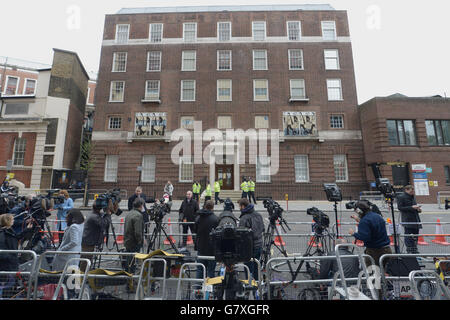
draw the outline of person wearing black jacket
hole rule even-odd
[[[213,213],[214,207],[214,201],[208,200],[205,204],[204,209],[198,211],[198,215],[195,221],[195,228],[197,235],[195,241],[195,249],[197,252],[198,256],[214,256],[214,248],[213,244],[210,239],[210,235],[211,231],[217,227],[219,223],[219,218]],[[200,260],[197,262],[204,264],[206,268],[207,278],[214,278],[215,273],[216,261],[214,260]],[[203,269],[198,267],[197,272],[197,278],[201,280],[203,273]]]
[[[241,209],[241,214],[239,222],[239,227],[251,229],[253,232],[253,258],[259,260],[261,256],[263,244],[264,222],[261,214],[254,210],[254,204],[250,204],[248,198],[244,198],[238,201]],[[255,262],[246,263],[255,280],[259,280],[257,266]]]
[[[199,212],[199,206],[197,201],[193,197],[193,193],[190,191],[188,191],[185,199],[182,203],[179,210],[179,222],[186,222],[190,224],[183,224],[183,240],[179,247],[186,247],[188,229],[190,229],[192,234],[196,233],[194,225],[197,215],[198,210]],[[194,241],[195,243],[195,238]]]
[[[108,231],[111,219],[111,213],[108,209],[106,212],[102,212],[102,208],[97,207],[94,202],[93,208],[93,212],[89,214],[84,224],[84,227],[82,241],[82,252],[94,252],[96,248],[100,248],[103,244]],[[80,264],[80,269],[84,272],[86,264],[83,261]],[[92,256],[82,256],[80,257],[92,260]]]
[[[403,224],[404,228],[405,235],[417,235],[413,236],[405,237],[405,244],[407,248],[407,253],[416,254],[418,253],[417,246],[419,230],[422,228],[421,221],[419,214],[422,211],[420,206],[418,206],[414,195],[414,189],[410,184],[404,188],[404,193],[397,197],[397,203],[398,209],[401,213],[401,220]]]
[[[0,250],[18,250],[19,241],[27,235],[32,229],[32,224],[28,224],[27,228],[21,233],[17,234],[13,231],[12,227],[14,223],[14,216],[11,214],[4,214],[0,216]],[[19,262],[18,255],[13,253],[7,254],[0,254],[0,271],[18,271],[19,266]]]
[[[366,248],[365,253],[373,258],[377,266],[379,266],[379,260],[382,255],[392,253],[390,246],[390,241],[386,231],[386,222],[380,215],[372,211],[371,211],[369,202],[365,200],[360,200],[355,205],[355,212],[358,214],[350,216],[358,223],[358,232],[356,232],[352,229],[349,229],[349,234],[359,240],[363,241]],[[385,263],[387,263],[386,259]]]

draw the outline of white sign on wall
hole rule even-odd
[[[415,195],[418,196],[429,196],[429,189],[428,180],[426,179],[415,179],[414,181]]]

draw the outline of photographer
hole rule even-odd
[[[194,223],[196,219],[199,208],[197,201],[193,199],[193,193],[190,191],[188,191],[185,199],[182,203],[179,210],[179,222],[183,222]],[[190,229],[192,234],[196,233],[195,232],[195,228],[193,224],[182,224],[183,232],[183,240],[179,248],[186,247],[188,229]]]
[[[110,217],[111,213],[108,209],[103,213],[101,207],[97,207],[95,203],[93,205],[93,212],[89,214],[85,222],[82,240],[82,252],[94,252],[96,247],[101,248],[104,242],[108,231],[111,219]],[[85,264],[82,262],[80,265],[80,269],[84,272]],[[92,260],[92,256],[81,256],[81,258],[87,258]]]
[[[195,241],[195,250],[197,250],[198,256],[214,256],[214,248],[213,244],[210,240],[210,234],[213,229],[217,227],[219,223],[219,218],[213,213],[214,207],[214,203],[212,200],[208,200],[205,204],[204,209],[198,211],[198,216],[195,222],[195,228],[197,235]],[[215,274],[216,260],[200,260],[197,262],[204,264],[206,268],[206,273],[208,278],[214,278]],[[197,278],[202,279],[202,271],[203,269],[199,267],[197,270]]]
[[[31,200],[36,196],[34,195],[28,195],[25,197],[25,201],[19,202],[10,212],[14,217],[14,223],[13,227],[12,227],[15,233],[20,233],[23,229],[23,223],[26,216],[26,214],[22,214],[26,211],[29,211],[30,209]]]
[[[58,193],[60,197],[64,197],[64,202],[59,204],[55,204],[53,208],[58,209],[57,216],[58,223],[57,227],[59,239],[59,243],[61,244],[63,237],[63,231],[65,231],[67,227],[66,218],[69,211],[70,210],[74,207],[74,203],[72,199],[70,198],[68,193],[67,190],[62,190]]]
[[[422,211],[421,206],[418,206],[414,195],[414,187],[409,185],[404,188],[404,193],[397,197],[397,203],[398,209],[401,213],[401,221],[406,224],[403,224],[405,235],[418,235],[419,231],[422,227],[421,222],[419,215]],[[407,248],[407,253],[416,254],[418,253],[417,247],[418,237],[416,236],[405,237],[405,244]]]
[[[239,204],[241,212],[239,227],[242,227],[250,229],[253,231],[253,258],[260,260],[261,255],[262,251],[263,242],[264,224],[263,219],[260,213],[256,212],[253,204],[250,204],[247,198],[242,198],[244,199],[239,200]],[[249,267],[253,277],[257,282],[258,279],[258,273],[257,266],[255,262],[250,262],[245,264]]]
[[[124,244],[126,252],[135,253],[139,253],[143,245],[144,236],[143,232],[144,228],[144,223],[143,218],[141,213],[143,209],[145,203],[143,199],[137,198],[133,204],[133,210],[129,212],[125,219],[124,232]],[[127,255],[126,260],[126,265],[123,266],[127,272],[134,273],[135,267],[132,263],[133,257]]]
[[[355,212],[358,214],[350,216],[358,223],[358,232],[355,233],[353,229],[349,229],[349,234],[359,240],[363,241],[366,248],[365,253],[373,258],[377,266],[379,266],[379,260],[382,255],[392,253],[390,246],[390,241],[386,231],[386,223],[380,215],[370,210],[370,206],[368,201],[362,200],[355,203]]]
[[[131,196],[128,200],[128,211],[134,210],[133,209],[133,205],[134,201],[138,198],[140,198],[144,200],[144,206],[143,206],[141,214],[143,215],[144,224],[150,223],[149,222],[149,216],[147,212],[147,208],[145,204],[147,201],[147,196],[144,194],[143,193],[142,187],[140,187],[138,186],[135,190],[135,194]]]

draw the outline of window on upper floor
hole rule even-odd
[[[232,70],[232,51],[230,50],[218,50],[217,53],[217,70],[220,71],[225,71]]]
[[[129,33],[130,25],[126,24],[120,24],[116,26],[116,43],[120,44],[124,44],[128,43],[129,37]]]
[[[112,72],[126,72],[127,60],[127,52],[115,52],[113,55],[113,65]]]
[[[287,27],[288,39],[291,41],[296,41],[300,40],[301,36],[301,22],[299,21],[288,21],[287,23]]]
[[[325,69],[328,70],[338,70],[340,69],[339,58],[338,50],[336,49],[326,49],[325,51],[324,49]]]
[[[231,40],[231,22],[218,22],[217,27],[217,31],[218,41],[222,42]]]
[[[163,32],[163,24],[159,23],[155,23],[157,24],[150,24],[150,28],[149,32],[150,36],[150,42],[155,43],[157,43],[162,42]]]
[[[389,144],[393,146],[402,146],[409,145],[413,146],[416,145],[415,124],[414,120],[387,120],[387,124]]]
[[[183,26],[183,38],[185,42],[195,42],[197,38],[197,23],[184,23]]]
[[[450,146],[450,120],[425,120],[428,141],[429,145],[434,146]]]
[[[331,41],[333,40],[337,40],[336,27],[335,21],[323,21],[321,22],[322,30],[322,34],[323,40]]]
[[[266,22],[264,21],[253,21],[252,24],[252,30],[253,40],[258,41],[264,41],[266,38]]]

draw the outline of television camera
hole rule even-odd
[[[250,285],[246,285],[239,281],[234,265],[251,261],[253,256],[253,231],[250,229],[237,227],[237,220],[230,211],[224,211],[220,217],[218,226],[210,234],[210,238],[213,244],[215,257],[216,261],[225,265],[225,275],[222,283],[217,290],[217,296],[219,300],[243,300],[248,298],[247,292],[256,289]]]
[[[148,210],[149,217],[151,221],[160,222],[162,222],[163,218],[168,214],[170,214],[171,210],[171,206],[172,204],[171,202],[167,202],[165,198],[163,198],[158,201],[154,201],[153,199],[146,200],[146,203],[153,203],[153,206],[149,209]]]
[[[330,223],[329,216],[317,208],[316,207],[312,207],[312,208],[307,209],[307,215],[311,215],[313,218],[314,223],[312,226],[313,232],[318,235],[322,235],[323,231],[327,229],[328,228]]]
[[[381,210],[380,210],[378,206],[374,204],[367,200],[363,200],[366,201],[370,208],[370,211],[374,212],[382,216]],[[352,201],[345,204],[347,210],[354,210],[358,207],[356,206],[358,201]]]
[[[98,196],[96,200],[95,201],[95,207],[105,210],[103,211],[108,210],[118,216],[120,216],[123,212],[119,207],[119,203],[121,202],[120,193],[120,189],[113,189],[113,190]]]
[[[390,183],[389,179],[387,178],[377,178],[376,181],[376,187],[387,199],[391,199],[395,198],[396,194],[396,192],[394,188]]]

